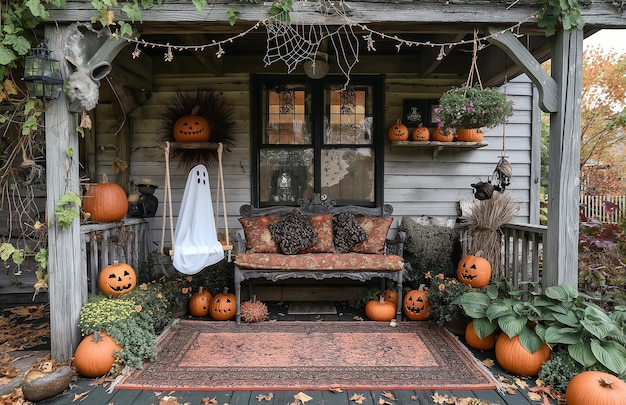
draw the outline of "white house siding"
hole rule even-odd
[[[240,205],[251,202],[250,158],[250,137],[249,76],[243,73],[228,73],[219,77],[211,75],[184,75],[174,72],[164,72],[153,75],[155,89],[133,122],[132,154],[130,161],[130,175],[136,184],[146,177],[150,178],[160,187],[154,192],[160,203],[157,215],[150,220],[155,251],[160,246],[164,195],[165,164],[164,153],[156,144],[162,136],[160,130],[163,105],[174,96],[176,91],[194,91],[199,88],[208,88],[221,92],[232,107],[236,123],[234,147],[224,154],[224,178],[229,228],[231,232],[240,229],[238,218]],[[489,146],[475,150],[442,150],[435,160],[430,150],[407,147],[393,147],[386,141],[385,151],[384,202],[394,205],[394,216],[399,220],[401,216],[441,216],[457,218],[459,200],[473,198],[470,185],[491,175],[501,153],[503,127],[486,130],[485,139]],[[533,125],[533,86],[527,79],[516,79],[508,84],[506,91],[515,103],[515,113],[506,126],[506,154],[513,167],[514,176],[509,190],[521,206],[519,221],[526,222],[532,217],[530,210],[531,186],[534,170],[531,166],[531,129]],[[433,94],[408,92],[420,87],[406,85],[417,80],[407,76],[387,75],[386,80],[386,126],[391,125],[402,114],[402,101],[406,98],[437,98],[438,87]],[[99,103],[95,113],[95,146],[115,145],[117,141],[115,133],[120,126],[110,103]],[[178,162],[172,160],[170,170],[174,215],[178,212],[187,176],[187,169],[178,167]],[[111,181],[116,181],[112,171],[112,161],[117,153],[115,149],[106,149],[95,154],[98,180],[105,171]],[[209,168],[215,210],[217,176],[217,164]],[[170,241],[169,218],[165,234],[166,246]],[[224,229],[221,221],[218,228]]]

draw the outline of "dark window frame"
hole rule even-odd
[[[274,202],[260,202],[260,152],[262,144],[263,111],[261,98],[266,85],[274,86],[284,84],[302,84],[311,90],[313,101],[311,106],[312,124],[312,147],[316,150],[320,150],[323,144],[324,96],[326,85],[343,85],[346,77],[329,75],[322,79],[310,79],[304,75],[271,75],[251,74],[250,79],[250,121],[251,193],[252,205],[256,207],[262,207],[278,205]],[[371,146],[374,152],[374,201],[354,200],[337,200],[337,205],[356,205],[368,207],[378,207],[383,205],[384,189],[384,152],[386,132],[384,126],[385,109],[384,90],[384,75],[359,75],[351,77],[349,86],[363,85],[372,87],[374,94],[372,95],[374,120],[373,129],[373,141]],[[321,170],[319,153],[315,153],[314,162],[315,177],[319,178]],[[320,185],[315,183],[313,193],[322,193]],[[298,206],[297,202],[279,204]],[[349,146],[354,147],[360,146],[355,144]],[[335,198],[330,194],[328,198]]]

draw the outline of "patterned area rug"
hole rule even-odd
[[[401,322],[395,328],[384,322],[293,322],[285,321],[238,325],[233,322],[192,321],[183,320],[166,332],[160,341],[157,361],[145,364],[144,369],[131,371],[115,388],[123,389],[164,390],[324,390],[331,388],[389,390],[450,389],[493,389],[496,385],[493,378],[460,342],[445,330],[430,322]]]

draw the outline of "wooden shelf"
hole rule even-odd
[[[482,142],[462,142],[458,141],[450,142],[428,141],[391,141],[391,147],[401,147],[424,148],[433,149],[433,159],[436,159],[440,151],[444,149],[475,149],[484,147],[488,145],[488,143]]]

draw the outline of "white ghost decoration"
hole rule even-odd
[[[224,250],[217,238],[208,172],[204,165],[199,164],[190,170],[185,188],[175,229],[173,264],[176,269],[182,273],[190,275],[198,273],[204,268],[224,259]]]

